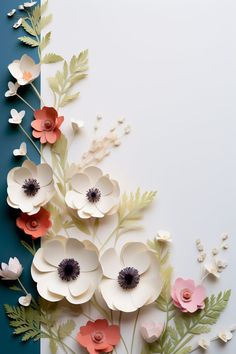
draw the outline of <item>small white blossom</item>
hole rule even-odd
[[[16,10],[17,9],[12,9],[11,11],[6,14],[8,15],[6,16],[11,17],[15,14]]]
[[[18,10],[24,10],[24,5],[19,5],[18,8]]]
[[[37,4],[37,1],[32,1],[30,2],[26,2],[23,4],[24,8],[30,8]]]
[[[15,109],[10,110],[11,118],[9,118],[8,122],[12,124],[20,124],[22,123],[22,119],[23,119],[25,115],[25,111],[23,110],[19,112]]]
[[[159,230],[157,234],[156,239],[157,241],[166,243],[171,242],[172,242],[171,235],[169,231],[163,230]]]
[[[14,96],[17,94],[17,91],[20,86],[17,82],[15,83],[14,83],[10,81],[8,83],[8,91],[5,92],[5,97],[9,97]]]
[[[208,274],[213,276],[217,278],[219,278],[219,275],[218,268],[215,262],[213,262],[208,264],[207,264],[204,266],[207,273]]]
[[[224,241],[228,239],[228,235],[229,234],[225,233],[223,234],[222,235],[222,240]]]
[[[71,124],[74,134],[76,134],[80,132],[81,128],[85,127],[84,126],[84,122],[80,120],[77,120],[71,119]]]
[[[202,252],[202,254],[201,252],[197,259],[199,263],[200,261],[200,263],[204,262],[205,258],[206,260],[206,253]]]
[[[199,239],[196,240],[196,245],[197,245],[201,244],[201,240]]]
[[[210,341],[204,338],[200,338],[198,342],[199,347],[200,347],[205,350],[206,350],[208,349],[210,345]]]
[[[16,29],[20,27],[22,23],[22,18],[20,18],[13,26],[14,29]]]
[[[24,143],[23,141],[18,149],[14,149],[13,151],[13,155],[16,156],[25,156],[27,153],[27,146],[25,142]]]
[[[129,134],[131,131],[131,127],[128,125],[127,125],[124,130],[125,135],[126,134]]]
[[[230,340],[232,339],[233,333],[232,335],[231,331],[226,330],[221,332],[218,334],[219,339],[220,339],[224,342],[226,343]]]
[[[224,250],[227,250],[229,247],[229,245],[227,244],[225,244],[222,246]]]
[[[212,251],[212,255],[214,256],[218,254],[219,252],[217,248],[214,248]]]
[[[96,120],[101,120],[103,118],[102,114],[98,114],[96,118],[98,119]]]
[[[125,118],[123,117],[120,117],[120,119],[119,117],[117,121],[119,124],[123,124],[125,120]]]
[[[21,296],[18,300],[19,304],[25,307],[28,307],[30,304],[32,299],[32,295],[30,294],[25,295],[27,296]]]
[[[16,280],[20,277],[23,270],[23,268],[18,259],[19,258],[13,257],[15,258],[10,258],[8,264],[4,263],[1,263],[0,276],[1,278],[2,276],[2,280]]]

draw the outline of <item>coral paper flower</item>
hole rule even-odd
[[[31,269],[32,277],[37,284],[37,289],[41,297],[49,301],[55,302],[66,298],[69,303],[76,304],[81,304],[90,300],[94,293],[101,278],[101,270],[99,264],[97,252],[95,247],[87,241],[86,246],[81,242],[73,238],[66,238],[61,236],[55,238],[52,240],[44,242],[41,248],[36,252]]]
[[[51,221],[50,220],[50,214],[46,209],[42,208],[41,208],[39,212],[33,215],[28,215],[27,213],[23,213],[18,217],[15,224],[27,234],[32,236],[32,238],[36,238],[44,236],[47,232],[47,231],[52,225]]]
[[[77,210],[78,216],[81,218],[88,218],[92,217],[101,218],[105,215],[109,215],[114,214],[117,210],[119,202],[119,198],[120,192],[119,187],[117,182],[113,180],[107,175],[103,175],[102,171],[96,167],[92,166],[87,168],[81,173],[77,173],[72,177],[71,182],[72,190],[68,191],[65,198],[67,205],[72,208]]]
[[[177,278],[172,289],[171,295],[175,306],[179,308],[182,312],[188,312],[193,313],[199,309],[203,309],[205,306],[204,299],[205,301],[206,295],[205,289],[203,285],[196,286],[193,280],[189,279],[185,280],[181,278]]]
[[[77,340],[79,344],[83,347],[87,349],[90,354],[105,353],[109,353],[113,351],[113,347],[119,343],[120,339],[120,331],[118,325],[109,325],[106,319],[99,319],[94,322],[90,321],[87,322],[86,326],[82,326],[79,333],[77,335]]]
[[[22,212],[30,214],[30,215],[35,214],[39,211],[41,206],[45,205],[53,196],[55,192],[53,178],[53,174],[52,170],[50,166],[46,164],[35,165],[32,161],[27,160],[23,162],[22,167],[17,167],[12,169],[8,174],[7,180],[8,184],[7,193],[8,191],[8,196],[7,201],[10,206],[16,209],[21,209]]]
[[[162,281],[160,273],[160,267],[157,259],[153,253],[149,250],[145,244],[137,242],[131,242],[123,246],[119,256],[113,248],[106,250],[101,257],[100,260],[104,276],[100,284],[101,293],[109,308],[113,310],[119,310],[125,312],[132,312],[145,305],[153,303],[158,297],[162,288]]]
[[[56,110],[52,107],[46,107],[46,106],[39,110],[36,110],[34,113],[35,120],[31,123],[31,125],[33,129],[33,136],[36,138],[40,138],[41,145],[42,144],[49,142],[47,143],[53,144],[60,138],[61,134],[61,132],[59,128],[64,120],[64,119],[63,115],[58,117],[58,114]]]
[[[25,54],[21,57],[21,59],[20,60],[16,60],[11,63],[8,67],[9,70],[12,76],[16,79],[18,84],[23,86],[24,85],[31,83],[33,81],[39,76],[40,72],[40,64],[35,64],[34,60],[29,56]]]
[[[164,327],[164,324],[162,323],[158,323],[154,321],[148,321],[150,322],[146,322],[142,323],[140,328],[141,334],[144,340],[148,343],[152,343],[158,339],[161,335],[163,331]]]
[[[13,257],[15,258],[10,258],[8,264],[4,263],[1,263],[0,276],[4,280],[16,280],[20,277],[23,270],[23,268],[18,259],[19,258]]]

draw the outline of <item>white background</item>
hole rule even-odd
[[[71,117],[85,120],[85,131],[81,139],[73,143],[71,159],[76,162],[90,138],[95,117],[99,113],[104,114],[103,131],[108,130],[120,115],[125,116],[132,127],[132,133],[123,140],[121,147],[102,163],[103,169],[119,181],[122,190],[134,190],[139,186],[144,190],[158,190],[158,199],[144,219],[145,230],[136,237],[141,239],[152,238],[160,228],[171,231],[173,242],[172,262],[177,276],[199,280],[199,265],[196,261],[195,239],[199,237],[209,251],[219,243],[222,231],[230,234],[229,249],[223,258],[230,264],[218,282],[206,283],[209,293],[228,288],[233,288],[232,300],[212,334],[236,322],[236,286],[234,272],[236,268],[236,225],[235,220],[236,182],[236,107],[235,103],[236,93],[236,4],[234,0],[162,0],[50,0],[50,10],[53,14],[52,39],[49,50],[68,58],[84,49],[89,48],[89,78],[80,84],[81,99],[62,111],[68,123]],[[45,78],[53,74],[56,66],[42,66],[42,93],[49,102],[50,97]],[[236,339],[226,346],[213,344],[209,353],[233,354],[236,349]],[[42,353],[47,353],[46,349],[42,345]],[[137,348],[134,353],[139,354]]]

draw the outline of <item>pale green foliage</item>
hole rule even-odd
[[[57,71],[54,77],[49,78],[49,84],[54,96],[54,106],[62,107],[78,98],[80,92],[72,92],[73,87],[81,80],[87,76],[86,72],[88,68],[88,52],[86,49],[77,56],[74,55],[71,59],[69,63],[64,61],[62,70]]]
[[[41,53],[48,45],[50,41],[51,36],[51,32],[47,32],[43,37],[41,34],[43,29],[51,22],[52,18],[52,14],[44,15],[49,1],[45,1],[41,6],[39,4],[32,9],[26,10],[26,14],[27,16],[22,19],[22,27],[27,35],[22,36],[18,38],[22,43],[31,47],[38,47],[39,58],[41,58]],[[54,63],[64,59],[58,55],[49,53],[49,54],[44,56],[43,60],[40,61],[45,64]]]
[[[67,320],[66,322],[59,325],[58,328],[58,337],[62,340],[63,340],[71,334],[75,328],[75,322],[72,320]]]
[[[142,210],[148,207],[153,201],[157,193],[152,191],[150,192],[144,192],[142,195],[139,187],[136,192],[128,194],[124,193],[121,200],[118,212],[119,222],[119,230],[126,231],[134,229],[138,227],[138,222],[142,217]]]
[[[196,335],[210,332],[211,328],[211,325],[214,325],[225,308],[229,300],[231,291],[228,290],[223,293],[221,291],[218,296],[212,295],[206,299],[205,304],[205,308],[196,312],[192,314],[184,314],[179,311],[175,313],[174,320],[172,324],[168,324],[164,333],[161,337],[160,340],[152,344],[150,344],[150,348],[153,353],[170,354],[186,354],[190,353],[192,349],[191,346],[187,345],[192,339]]]
[[[52,63],[56,63],[61,61],[64,59],[61,56],[54,53],[49,53],[47,54],[42,58],[41,63],[48,64]]]

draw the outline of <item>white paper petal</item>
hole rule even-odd
[[[45,276],[45,279],[38,283],[37,284],[37,288],[39,295],[48,301],[52,302],[56,302],[62,300],[63,298],[63,296],[52,293],[51,293],[45,285],[45,282],[47,282],[47,278]]]
[[[107,195],[109,196],[103,196],[96,204],[97,209],[99,209],[99,210],[102,214],[106,214],[107,213],[113,208],[116,203],[115,198],[114,200],[113,196]]]
[[[103,274],[107,277],[113,279],[117,279],[118,276],[120,271],[124,268],[124,264],[121,261],[115,250],[112,248],[110,248],[104,252],[100,259],[101,267],[102,265]]]
[[[102,177],[102,171],[97,167],[91,166],[89,167],[84,170],[84,174],[88,175],[89,178],[91,183],[91,186],[95,186],[97,181]]]
[[[27,296],[21,296],[18,300],[19,304],[26,307],[30,305],[32,299],[32,295],[30,294],[25,295]]]
[[[57,240],[47,241],[43,246],[43,256],[44,258],[48,263],[57,267],[60,263],[65,257],[65,249],[62,243],[63,242],[61,242]]]
[[[76,280],[70,282],[69,287],[70,292],[72,296],[76,297],[81,295],[86,292],[89,288],[90,287],[90,283],[89,274],[88,275],[84,273],[80,273],[80,274]]]
[[[112,193],[113,189],[113,185],[111,181],[105,176],[102,177],[97,181],[96,186],[101,192],[103,197],[104,196],[105,196]]]
[[[60,278],[57,271],[49,273],[48,274],[48,282],[47,284],[48,290],[54,294],[64,296],[62,297],[66,297],[69,293],[69,282],[66,281],[61,279]]]
[[[86,193],[91,186],[91,184],[89,178],[86,174],[80,173],[78,173],[72,177],[71,184],[73,189],[78,192],[83,194],[87,194]]]
[[[98,265],[98,258],[97,254],[93,251],[85,249],[81,242],[80,242],[76,239],[71,238],[67,240],[66,249],[66,257],[69,258],[74,258],[79,263],[81,270],[81,272],[86,272],[91,271],[97,269]]]
[[[26,179],[32,178],[32,174],[30,172],[27,168],[21,167],[22,168],[18,168],[14,173],[14,177],[13,177],[16,183],[17,182],[19,184],[22,189],[22,187]]]
[[[52,169],[49,165],[45,164],[41,164],[37,166],[37,179],[40,185],[40,187],[46,186],[51,183],[53,175],[53,173]]]
[[[132,267],[136,268],[139,272],[139,275],[143,273],[147,270],[150,265],[150,254],[147,250],[147,248],[144,244],[136,242],[132,242],[125,245],[122,249],[121,253],[121,257],[126,267]]]
[[[33,260],[33,265],[41,272],[48,272],[55,271],[55,266],[53,266],[46,262],[45,258],[43,252],[44,254],[43,248],[39,248],[36,253]]]

